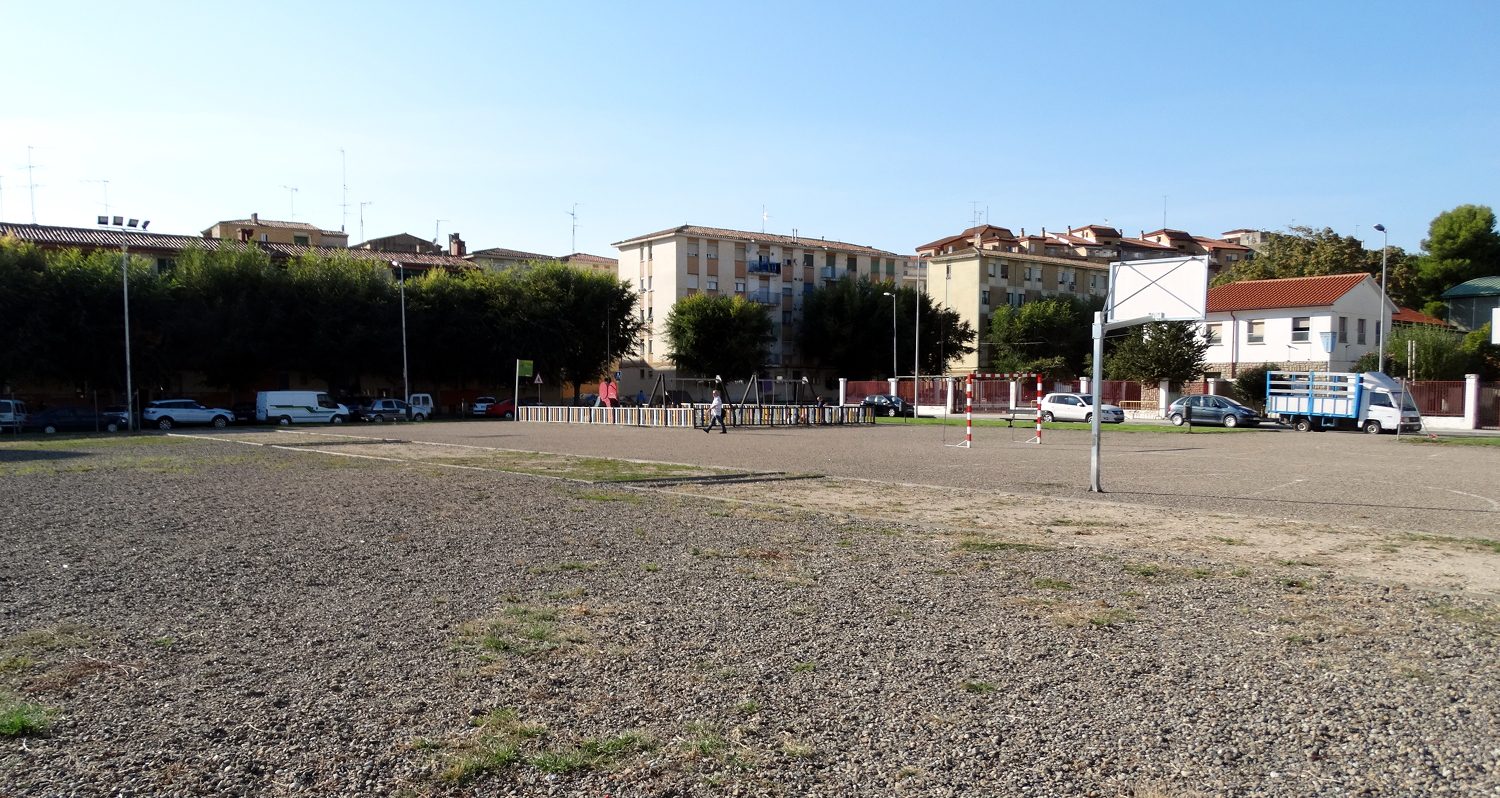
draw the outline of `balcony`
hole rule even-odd
[[[764,257],[762,259],[747,261],[746,267],[747,273],[755,273],[782,274],[782,264]]]
[[[770,289],[759,289],[746,294],[746,299],[752,302],[765,305],[776,306],[781,304],[781,292]]]
[[[831,280],[836,280],[839,276],[838,271],[836,267],[825,267],[820,270],[819,274],[822,279]]]

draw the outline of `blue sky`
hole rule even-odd
[[[577,249],[612,256],[610,242],[685,223],[758,230],[764,205],[769,231],[853,241],[903,253],[969,225],[975,202],[992,223],[1032,232],[1106,221],[1130,233],[1162,227],[1164,195],[1167,225],[1211,236],[1236,227],[1329,226],[1379,245],[1370,226],[1383,221],[1394,244],[1416,249],[1433,215],[1462,203],[1500,204],[1499,4],[1491,2],[862,3],[259,3],[71,4],[0,0],[0,72],[9,77],[0,119],[0,218],[31,221],[26,147],[33,146],[36,218],[40,223],[89,226],[101,208],[107,178],[111,212],[153,219],[152,230],[187,233],[252,212],[337,228],[344,223],[340,147],[346,152],[350,238],[360,238],[357,203],[366,202],[364,236],[458,230],[473,249],[498,246],[555,254],[570,252],[570,209],[578,202]]]

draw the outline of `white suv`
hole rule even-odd
[[[1044,396],[1041,401],[1040,408],[1044,421],[1092,421],[1092,397],[1074,393],[1052,393]],[[1100,411],[1100,423],[1123,423],[1125,419],[1123,408],[1110,404],[1102,404]]]
[[[221,408],[208,408],[193,400],[183,399],[151,401],[142,411],[142,426],[150,425],[163,430],[169,430],[178,425],[202,424],[222,428],[227,427],[235,417],[233,411]]]

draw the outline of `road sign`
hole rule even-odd
[[[534,384],[539,385],[543,384],[543,380],[540,374],[536,375],[534,380]]]
[[[533,361],[529,360],[517,360],[517,372],[519,376],[533,376]]]

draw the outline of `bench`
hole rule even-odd
[[[1022,407],[1018,408],[1011,408],[1001,412],[1000,417],[1007,421],[1007,426],[1013,429],[1015,421],[1019,420],[1027,422],[1029,424],[1034,423],[1038,416],[1038,412],[1035,408],[1029,407]]]

